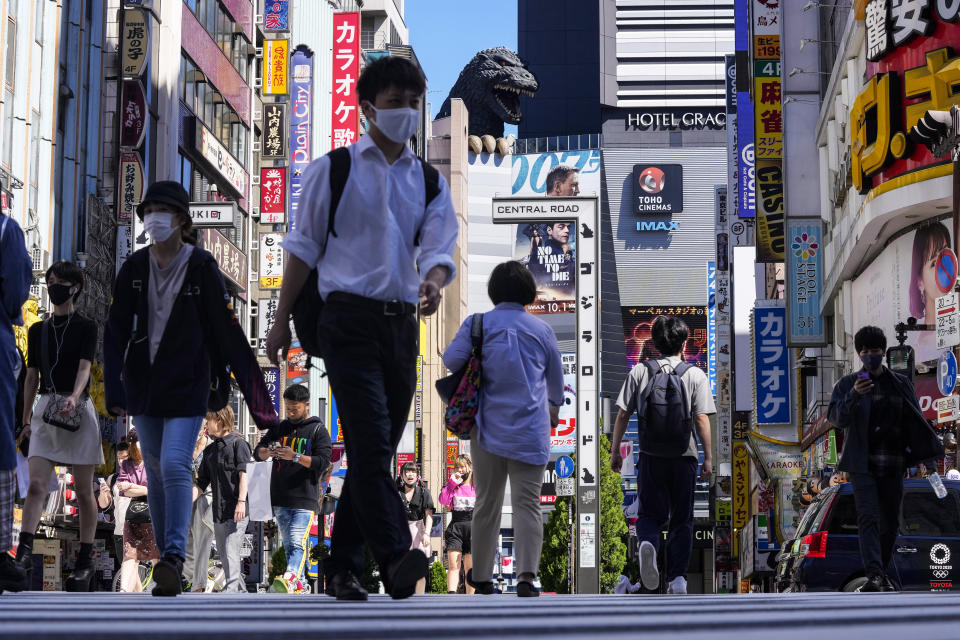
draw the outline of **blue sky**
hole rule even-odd
[[[479,50],[497,46],[505,46],[515,51],[517,47],[517,0],[405,0],[405,20],[410,32],[410,42],[427,76],[428,82],[428,100],[432,105],[433,115],[438,111],[463,67]],[[516,133],[516,127],[508,127],[506,131]]]

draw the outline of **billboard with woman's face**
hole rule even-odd
[[[935,325],[935,301],[941,294],[936,284],[936,263],[941,251],[952,246],[952,234],[946,223],[937,221],[900,236],[888,245],[883,251],[852,284],[850,323],[844,331],[852,337],[861,326],[874,325],[884,329],[890,347],[897,344],[895,326],[898,322],[906,322],[911,315],[920,324]],[[915,361],[919,363],[938,359],[939,355],[933,330],[907,333],[907,342],[916,352]]]

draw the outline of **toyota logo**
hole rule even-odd
[[[951,554],[949,547],[941,542],[933,546],[930,552],[930,557],[933,562],[939,565],[947,564],[950,560]]]

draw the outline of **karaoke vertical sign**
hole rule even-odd
[[[348,146],[359,138],[359,107],[356,91],[356,85],[359,73],[360,45],[360,13],[334,13],[333,32],[332,103],[332,149]]]

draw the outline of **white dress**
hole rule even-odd
[[[31,432],[28,458],[39,457],[64,465],[101,465],[104,461],[100,432],[99,420],[92,399],[86,398],[82,406],[80,429],[74,432],[45,423],[42,417],[47,406],[52,401],[54,394],[42,394],[34,410],[31,422]]]

